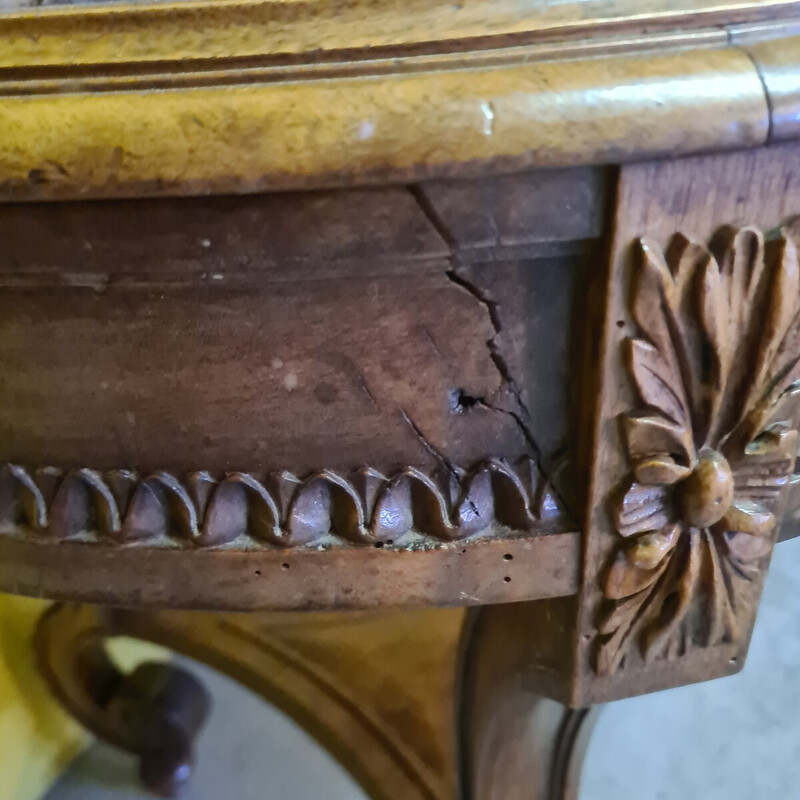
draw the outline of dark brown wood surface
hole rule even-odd
[[[477,259],[495,259],[484,267],[452,268],[449,247],[412,194],[404,189],[318,194],[49,206],[7,206],[0,215],[0,282],[4,332],[0,344],[5,405],[0,426],[4,459],[72,467],[159,469],[307,470],[433,464],[439,452],[455,463],[468,463],[491,454],[517,456],[527,450],[529,432],[508,411],[520,416],[514,391],[528,393],[546,385],[552,407],[564,393],[564,346],[531,347],[547,330],[564,342],[573,286],[555,277],[542,239],[581,243],[598,238],[601,203],[597,173],[587,170],[545,175],[546,190],[521,203],[509,203],[502,184],[490,195],[466,196],[464,207],[495,214],[505,245],[527,247],[527,260],[497,263],[498,243],[476,241],[470,231],[451,231]],[[542,212],[542,196],[561,196],[561,206]],[[565,262],[561,269],[574,276],[577,265]],[[515,191],[521,199],[531,178]]]
[[[5,537],[1,583],[10,590],[47,596],[131,604],[218,608],[319,608],[432,603],[472,604],[567,594],[575,589],[575,527],[563,505],[572,485],[567,459],[574,311],[583,275],[599,252],[605,206],[605,170],[585,168],[501,177],[480,183],[457,181],[382,190],[4,207],[0,219],[0,306],[7,317],[0,333],[0,434],[0,509]]]

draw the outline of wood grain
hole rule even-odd
[[[448,276],[447,249],[408,191],[383,190],[375,192],[154,203],[11,207],[0,218],[6,246],[0,254],[1,305],[7,317],[0,339],[5,409],[1,422],[5,460],[96,469],[289,471],[302,474],[321,469],[357,469],[366,464],[389,472],[398,466],[442,463],[436,452],[457,464],[489,453],[517,456],[529,447],[514,418],[490,407],[505,394],[504,381],[485,343],[495,334],[486,306]],[[466,413],[454,413],[453,398],[460,391],[485,402]],[[74,353],[88,354],[77,368]]]
[[[15,594],[129,607],[162,607],[245,611],[263,609],[279,610],[342,609],[435,605],[471,605],[565,595],[576,591],[579,534],[555,530],[549,535],[511,539],[488,539],[423,549],[354,548],[249,550],[185,550],[144,547],[94,547],[72,542],[51,543],[0,536],[0,590]]]
[[[66,94],[56,87],[30,97],[14,87],[0,101],[0,199],[46,199],[177,194],[238,193],[291,188],[416,180],[431,176],[472,175],[526,168],[600,162],[760,145],[767,140],[769,117],[763,86],[749,56],[736,49],[689,49],[607,57],[513,63],[468,69],[453,66],[389,76],[335,77],[244,85],[236,81],[195,88],[161,85],[77,89],[73,83]]]
[[[70,585],[85,599],[214,608],[364,607],[388,603],[467,603],[549,596],[574,588],[574,533],[559,542],[549,536],[575,530],[535,462],[541,456],[556,479],[562,476],[558,453],[567,443],[571,317],[587,253],[597,244],[604,205],[602,171],[583,169],[501,179],[485,193],[465,190],[460,211],[475,220],[486,214],[500,226],[501,242],[458,236],[452,197],[459,186],[233,197],[5,206],[0,218],[0,304],[8,315],[0,334],[2,458],[14,465],[2,472],[0,500],[9,565],[4,584],[16,591],[67,597]],[[499,556],[476,540],[512,543]],[[558,194],[560,205],[543,214],[542,197]],[[551,221],[557,217],[560,250],[552,246]],[[540,537],[549,541],[528,551],[524,542]],[[446,545],[469,538],[464,553]],[[197,582],[197,570],[220,578]],[[534,565],[522,581],[518,565]]]

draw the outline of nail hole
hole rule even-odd
[[[464,413],[468,411],[481,403],[481,399],[471,395],[462,389],[453,389],[448,392],[449,405],[451,413],[456,414]]]
[[[262,574],[260,570],[255,570],[255,575],[260,577],[261,575]]]
[[[384,547],[384,543],[382,542],[377,542],[373,545],[376,549],[380,549]]]
[[[462,549],[460,552],[461,554],[465,554],[467,551],[466,549]]]
[[[506,575],[503,579],[503,582],[506,583],[510,583],[511,581],[511,577],[507,576]]]
[[[508,561],[514,560],[513,559],[513,555],[509,553],[507,553],[503,555],[503,560]]]
[[[623,328],[625,324],[623,320],[619,320],[616,322],[616,326],[621,329]]]
[[[281,569],[285,570],[289,570],[290,568],[290,564],[286,562],[285,562],[281,564]]]

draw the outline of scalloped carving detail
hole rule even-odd
[[[513,462],[498,459],[486,460],[465,471],[455,468],[427,471],[408,466],[388,476],[368,467],[347,475],[325,469],[302,479],[284,470],[261,477],[242,472],[231,472],[217,478],[204,470],[180,476],[162,470],[143,476],[128,470],[98,471],[86,468],[66,472],[50,467],[31,469],[9,463],[0,469],[0,533],[96,543],[138,543],[210,547],[233,544],[279,548],[326,544],[417,546],[480,537],[502,538],[533,531],[544,522],[560,519],[564,512],[556,495],[533,460],[526,457]]]

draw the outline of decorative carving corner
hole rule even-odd
[[[160,470],[143,477],[131,470],[100,471],[84,468],[65,472],[51,467],[28,469],[11,463],[0,469],[0,534],[39,540],[76,541],[92,544],[139,544],[155,547],[207,547],[280,548],[372,545],[412,549],[474,538],[502,538],[545,531],[550,521],[556,523],[565,516],[556,494],[533,460],[526,457],[515,460],[489,459],[466,469],[455,467],[427,471],[407,466],[388,476],[368,467],[348,475],[330,470],[319,471],[303,479],[283,470],[263,477],[239,471],[216,477],[203,470],[181,476]]]
[[[623,669],[635,649],[646,663],[683,656],[692,650],[747,639],[752,622],[760,584],[775,538],[776,525],[793,469],[797,445],[796,414],[800,390],[800,273],[793,232],[785,229],[770,239],[750,228],[721,230],[708,248],[677,234],[666,252],[646,241],[638,241],[630,310],[639,333],[623,341],[625,366],[639,398],[636,406],[623,415],[620,426],[631,472],[609,499],[608,510],[618,537],[611,560],[600,581],[604,602],[597,629],[596,671],[603,676]]]

